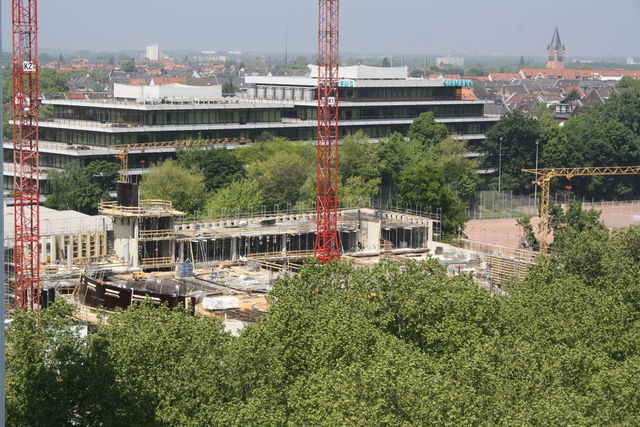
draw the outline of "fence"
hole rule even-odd
[[[465,210],[466,217],[472,219],[492,219],[515,218],[527,215],[537,216],[538,212],[539,198],[534,197],[534,195],[521,195],[513,194],[513,191],[481,191],[476,193],[471,203]],[[612,201],[598,200],[594,198],[589,199],[585,197],[580,198],[568,192],[557,192],[552,195],[552,203],[567,206],[569,202],[578,200],[582,202],[584,209],[601,209],[611,206],[617,206],[621,204],[629,204],[640,203],[640,201]]]
[[[309,203],[300,203],[293,205],[288,203],[283,205],[277,204],[270,206],[263,205],[259,206],[249,206],[246,210],[234,209],[224,209],[214,215],[208,214],[200,215],[197,211],[195,216],[182,218],[180,222],[189,222],[203,220],[237,219],[262,217],[279,216],[283,215],[310,214],[316,212],[316,202]],[[442,213],[441,208],[432,209],[431,207],[422,205],[378,202],[368,202],[364,200],[359,201],[355,200],[349,200],[345,203],[340,203],[339,210],[360,209],[371,209],[391,211],[417,216],[425,217],[440,221],[442,217]]]

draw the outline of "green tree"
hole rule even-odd
[[[237,211],[241,213],[253,211],[258,212],[264,203],[262,190],[256,181],[248,180],[243,180],[234,182],[216,191],[206,204],[205,211],[207,215],[216,216],[229,215]]]
[[[520,244],[521,247],[526,248],[530,248],[536,251],[538,251],[540,247],[539,241],[535,235],[531,222],[532,216],[525,216],[517,219],[516,224],[521,228],[523,235]]]
[[[474,195],[479,183],[479,179],[476,171],[479,162],[471,157],[465,141],[457,140],[448,138],[439,143],[435,148],[435,154],[437,155],[438,161],[442,164],[445,182],[452,185],[456,193],[462,199],[468,200]]]
[[[105,391],[101,384],[109,381],[109,376],[94,377],[101,372],[92,370],[91,356],[80,333],[80,327],[69,316],[73,311],[73,307],[61,301],[40,312],[16,311],[11,322],[7,327],[6,344],[6,421],[8,425],[22,426],[45,425],[90,425],[92,418],[100,413],[100,404],[93,393]],[[108,399],[108,394],[104,392],[104,397]]]
[[[343,182],[352,177],[361,177],[364,181],[368,181],[379,178],[380,175],[378,163],[376,160],[377,154],[377,150],[375,145],[370,143],[366,134],[362,131],[358,131],[356,134],[345,137],[339,148],[339,169],[342,181]]]
[[[388,137],[383,139],[376,145],[377,151],[377,164],[379,164],[381,180],[383,185],[388,186],[393,186],[397,184],[401,172],[409,165],[423,158],[426,154],[425,147],[419,142],[414,140],[406,141],[400,133],[393,133]]]
[[[130,73],[131,72],[136,72],[137,70],[134,61],[130,60],[123,62],[120,67],[122,71]]]
[[[576,167],[581,165],[576,163],[576,158],[572,155],[572,151],[566,133],[550,115],[545,115],[538,118],[538,126],[539,140],[538,138],[539,162],[538,167]]]
[[[205,183],[207,191],[213,191],[228,185],[244,176],[244,163],[230,150],[213,148],[207,149],[190,148],[186,149],[178,150],[177,155],[178,163],[185,168],[197,167],[205,175]]]
[[[69,75],[65,73],[62,73],[52,68],[40,68],[39,73],[39,90],[41,95],[60,95],[68,92],[69,88],[68,85]]]
[[[485,152],[485,163],[487,167],[491,167],[496,169],[501,168],[501,175],[502,189],[523,192],[528,192],[533,190],[531,183],[531,177],[521,171],[522,169],[535,167],[536,142],[539,138],[538,122],[533,118],[525,116],[521,113],[517,112],[506,116],[488,130],[486,140],[480,145],[480,151]]]
[[[224,356],[229,350],[230,336],[225,333],[221,320],[210,317],[194,317],[181,310],[172,310],[165,307],[153,307],[150,303],[137,307],[132,307],[124,312],[110,318],[108,323],[101,327],[92,346],[100,348],[102,359],[116,373],[111,387],[117,391],[118,410],[105,420],[114,425],[205,425],[220,424],[217,413],[232,410],[225,405],[231,398]]]
[[[448,137],[448,130],[446,125],[436,122],[435,117],[433,112],[426,112],[421,114],[416,118],[413,121],[409,129],[408,134],[409,138],[420,142],[425,145],[430,146],[436,145]]]
[[[97,214],[99,202],[111,199],[109,192],[114,189],[119,175],[119,167],[117,163],[101,160],[96,160],[83,167],[77,162],[73,162],[67,165],[63,171],[47,170],[50,193],[45,200],[45,207],[61,210],[71,209],[88,214]]]
[[[362,176],[352,176],[339,186],[339,193],[340,203],[345,206],[365,206],[371,203],[374,197],[378,194],[381,180],[376,178],[367,181],[366,182]]]
[[[574,89],[567,95],[566,100],[567,101],[572,102],[580,99],[580,96],[577,90],[575,89]]]
[[[442,165],[433,160],[426,159],[405,168],[400,174],[397,188],[399,192],[399,199],[405,204],[419,205],[425,208],[429,207],[433,210],[441,207],[443,216],[442,223],[444,232],[451,235],[462,229],[466,220],[464,216],[464,205],[458,197],[445,184],[444,174]]]
[[[140,191],[141,197],[148,199],[159,199],[172,201],[177,210],[190,214],[194,214],[197,212],[202,212],[208,197],[205,184],[205,178],[201,171],[195,168],[188,169],[181,166],[173,160],[167,160],[159,164],[153,165],[145,175],[144,174],[140,186]]]
[[[313,171],[313,165],[306,161],[298,153],[281,151],[276,153],[266,160],[258,161],[251,163],[247,171],[248,178],[257,182],[264,195],[264,201],[267,206],[272,206],[278,203],[282,207],[288,204],[295,205],[301,195],[300,191],[307,178]]]
[[[640,80],[635,79],[629,76],[623,76],[621,80],[617,82],[616,87],[621,88],[640,88]]]
[[[420,262],[383,260],[373,266],[357,267],[348,262],[306,263],[298,274],[285,276],[276,281],[269,295],[270,311],[259,321],[245,327],[237,338],[225,333],[220,319],[192,316],[182,310],[143,304],[113,315],[88,337],[82,338],[69,316],[72,310],[63,303],[38,313],[17,311],[7,329],[7,422],[11,425],[441,425],[638,425],[638,383],[640,370],[640,226],[610,232],[598,225],[597,217],[574,206],[561,219],[566,241],[551,256],[540,258],[524,279],[507,285],[504,293],[492,293],[477,285],[470,275],[449,276],[446,267],[432,259]]]

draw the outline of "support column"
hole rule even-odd
[[[47,242],[50,238],[45,236],[41,236],[40,241],[40,248],[41,246],[40,255],[40,263],[44,265],[47,261],[48,250],[47,249]]]
[[[231,260],[235,261],[236,260],[238,259],[238,238],[236,237],[232,237],[231,240]]]
[[[139,251],[138,244],[139,231],[139,227],[138,220],[134,218],[130,221],[132,221],[132,228],[133,234],[132,232],[133,239],[130,239],[129,250],[130,258],[132,262],[133,267],[140,267]]]
[[[55,235],[51,237],[51,244],[50,249],[51,263],[56,264],[58,264],[57,247],[57,238]]]

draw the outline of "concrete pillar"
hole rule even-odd
[[[130,256],[133,262],[133,267],[139,267],[140,263],[138,247],[139,228],[138,219],[132,219],[133,233],[133,238],[129,240],[129,248]]]
[[[288,235],[285,234],[281,235],[281,243],[282,251],[283,253],[287,251],[287,236]]]
[[[57,252],[57,237],[52,235],[50,249],[51,263],[56,264],[58,263]]]
[[[238,258],[238,239],[237,237],[233,237],[231,240],[231,260],[237,260]]]
[[[433,221],[429,221],[428,226],[428,241],[429,243],[433,241]]]
[[[129,266],[130,264],[130,259],[129,242],[125,242],[123,246],[124,258],[124,262],[125,266]]]
[[[70,239],[70,244],[67,245],[67,266],[72,266],[73,262],[73,239]]]
[[[184,242],[179,242],[179,263],[184,263]]]
[[[50,239],[44,236],[41,236],[40,241],[40,263],[42,264],[46,263],[47,259],[47,241]]]

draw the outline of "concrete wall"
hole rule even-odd
[[[138,238],[137,221],[133,218],[116,218],[113,223],[114,235],[114,254],[119,258],[127,265],[133,267],[138,267],[139,263],[138,256]]]
[[[41,262],[45,264],[66,265],[76,265],[99,259],[104,258],[108,255],[108,246],[107,242],[108,238],[107,231],[93,231],[42,237],[41,242]]]

